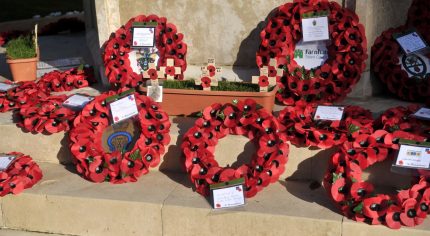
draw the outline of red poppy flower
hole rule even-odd
[[[409,227],[413,227],[414,226],[422,223],[423,219],[419,217],[417,217],[416,212],[417,200],[413,198],[412,198],[405,200],[402,205],[402,210],[403,210],[400,214],[400,219],[403,224]]]
[[[374,189],[372,184],[371,184],[364,182],[355,182],[357,183],[353,183],[351,187],[351,196],[357,201],[361,200],[362,199],[373,192]]]
[[[363,202],[363,214],[367,217],[374,219],[378,219],[380,217],[385,215],[387,211],[387,204],[386,197],[383,195],[377,195],[379,196],[364,199]]]
[[[211,85],[211,79],[208,77],[202,77],[201,80],[201,84],[203,88],[209,88]]]
[[[211,65],[209,65],[208,64],[207,69],[209,73],[209,76],[212,77],[214,77],[216,73],[216,69],[215,66]]]
[[[259,81],[258,83],[260,87],[265,87],[269,86],[269,80],[267,76],[261,76],[259,77]]]
[[[400,216],[402,209],[401,207],[395,205],[391,205],[388,209],[385,217],[385,221],[388,227],[394,229],[400,229],[401,225],[400,220]]]

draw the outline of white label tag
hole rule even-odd
[[[430,120],[430,109],[428,108],[421,108],[412,115],[420,119],[426,120]]]
[[[132,117],[138,114],[138,111],[136,103],[134,94],[130,95],[128,95],[128,96],[111,103],[110,102],[110,107],[113,120],[114,123],[117,123]]]
[[[329,39],[329,35],[328,18],[327,16],[321,16],[323,17],[307,18],[302,19],[302,25],[303,41],[305,42],[314,41],[327,40]]]
[[[243,189],[243,185],[237,185],[235,186],[234,186],[212,190],[213,198],[213,205],[214,209],[217,209],[235,207],[240,206],[245,204],[245,199]]]
[[[343,115],[344,111],[344,107],[334,106],[318,106],[315,113],[314,120],[325,120],[338,121],[342,120]]]
[[[154,46],[155,34],[155,28],[153,27],[134,27],[133,30],[132,41],[133,39],[133,47],[152,47]]]
[[[426,48],[427,46],[423,39],[420,36],[417,32],[412,32],[410,33],[396,38],[397,42],[399,43],[405,53],[408,54],[416,52]]]
[[[399,60],[402,70],[406,71],[408,74],[409,78],[415,77],[418,78],[422,78],[426,76],[429,72],[430,64],[429,58],[423,54],[421,53],[413,53],[408,55],[404,54],[400,56],[399,55]]]
[[[8,84],[0,82],[0,92],[4,92],[8,91],[8,90],[18,86],[19,85],[12,84]]]
[[[69,107],[82,109],[85,105],[94,99],[94,98],[90,96],[87,96],[76,94],[67,99],[67,100],[62,104]]]
[[[7,155],[0,155],[0,171],[3,171],[7,169],[16,157],[17,156]]]
[[[155,102],[162,102],[163,100],[163,86],[147,86],[147,96],[152,98]]]
[[[401,145],[399,151],[396,161],[395,165],[401,167],[405,167],[419,169],[429,169],[430,167],[430,148],[426,147],[422,147],[409,145]]]
[[[306,43],[302,40],[296,44],[295,49],[294,55],[294,59],[298,65],[303,66],[308,70],[315,68],[324,64],[328,57],[327,43],[323,41],[307,42]]]

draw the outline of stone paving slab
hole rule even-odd
[[[213,210],[206,199],[193,191],[187,177],[182,174],[167,172],[151,172],[140,178],[138,182],[119,185],[114,185],[107,183],[97,184],[86,181],[73,172],[69,167],[56,164],[41,163],[44,177],[38,184],[18,195],[9,195],[1,199],[1,205],[4,227],[32,231],[62,234],[87,235],[175,235],[179,233],[185,235],[329,235],[337,236],[346,235],[376,235],[380,234],[407,235],[430,235],[430,221],[427,220],[424,224],[415,228],[404,228],[396,231],[380,226],[370,226],[348,220],[338,213],[322,187],[311,190],[308,181],[280,181],[272,184],[247,201],[246,206],[225,210]]]

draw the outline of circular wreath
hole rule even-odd
[[[69,98],[65,95],[61,95],[57,96],[52,96],[41,99],[36,103],[32,106],[20,107],[19,114],[22,119],[18,124],[23,130],[34,133],[43,133],[48,134],[57,133],[63,131],[69,131],[71,123],[76,116],[77,112],[61,105]]]
[[[373,132],[373,121],[372,114],[369,110],[356,106],[345,106],[343,119],[340,121],[318,120],[314,120],[315,113],[317,108],[317,104],[308,104],[303,101],[298,101],[295,106],[287,106],[285,109],[281,111],[278,118],[280,123],[285,126],[285,134],[291,143],[298,146],[313,146],[321,148],[330,148],[341,144],[347,141],[351,141],[362,134],[369,134]]]
[[[94,182],[102,182],[107,181],[115,184],[129,182],[134,182],[142,175],[148,173],[149,167],[156,167],[160,161],[160,157],[165,151],[165,145],[169,145],[170,139],[169,131],[171,124],[167,114],[150,98],[136,92],[134,93],[139,114],[134,118],[134,122],[139,122],[138,126],[140,130],[139,137],[130,151],[125,152],[115,151],[107,154],[102,147],[102,135],[104,131],[109,125],[110,110],[105,99],[118,93],[110,91],[97,96],[92,102],[88,103],[74,121],[73,126],[69,134],[71,151],[74,157],[74,161],[78,173],[87,179]]]
[[[390,92],[405,100],[420,102],[427,100],[430,95],[430,82],[429,77],[430,73],[426,74],[415,71],[416,67],[411,65],[410,69],[416,74],[410,79],[408,73],[402,68],[399,56],[402,52],[401,47],[393,37],[393,34],[402,33],[409,28],[406,26],[401,26],[397,28],[391,28],[384,32],[376,39],[374,44],[371,49],[372,55],[371,61],[372,69],[376,77],[385,84]],[[427,29],[417,28],[417,30],[426,41],[430,43],[430,27],[427,27]],[[425,62],[420,58],[412,55],[421,66],[425,67]],[[408,57],[403,56],[401,60],[405,60],[414,59],[410,56]],[[425,56],[429,59],[429,54]],[[426,69],[430,72],[430,67]]]
[[[416,118],[412,115],[417,112],[421,108],[417,105],[411,105],[407,107],[401,107],[401,106],[389,109],[382,114],[375,120],[374,125],[374,129],[382,129],[392,133],[400,132],[398,133],[406,132],[410,134],[410,135],[414,135],[413,139],[416,140],[424,138],[424,140],[419,141],[426,141],[430,140],[430,122]]]
[[[258,109],[255,101],[250,99],[233,104],[223,104],[216,103],[204,109],[202,118],[198,119],[193,127],[186,132],[181,147],[185,156],[184,165],[191,180],[195,185],[197,192],[205,196],[209,195],[209,185],[215,183],[224,182],[243,177],[245,180],[245,196],[249,198],[254,196],[265,187],[271,183],[276,182],[285,169],[284,165],[288,159],[289,146],[285,141],[280,134],[283,128],[275,118],[270,113],[263,109]],[[240,135],[246,136],[254,142],[257,147],[257,151],[253,156],[251,164],[244,164],[236,169],[231,167],[220,167],[214,157],[214,151],[219,139],[229,134]]]
[[[9,155],[16,156],[16,157],[5,171],[0,171],[0,196],[4,196],[10,193],[15,194],[21,193],[24,189],[31,188],[35,184],[41,179],[43,175],[41,170],[39,166],[33,160],[30,156],[17,152],[13,152],[6,154]]]
[[[365,67],[365,62],[367,58],[367,42],[363,25],[359,24],[358,16],[354,12],[341,7],[338,3],[325,0],[294,0],[294,3],[287,3],[277,8],[273,16],[268,20],[268,24],[261,33],[261,44],[256,59],[257,65],[261,67],[268,64],[271,58],[276,58],[279,68],[284,68],[284,72],[278,81],[279,90],[276,96],[277,100],[287,105],[291,105],[300,100],[311,102],[315,101],[326,102],[332,102],[342,99],[351,91],[351,87],[358,82]],[[329,32],[331,44],[327,45],[328,59],[322,66],[309,70],[302,67],[294,60],[295,46],[302,38],[301,13],[313,12],[328,11]]]
[[[376,163],[380,162],[393,158],[393,150],[399,150],[398,142],[399,138],[414,139],[416,136],[406,132],[396,132],[392,134],[384,130],[378,130],[370,135],[362,135],[360,139],[353,143],[345,143],[341,149],[331,157],[328,170],[324,178],[324,186],[329,195],[345,216],[360,222],[365,222],[373,225],[378,224],[383,224],[391,228],[398,229],[403,225],[411,227],[422,223],[428,213],[430,201],[430,183],[424,175],[418,177],[409,189],[399,191],[398,193],[393,195],[381,194],[375,194],[373,185],[362,180],[361,176],[364,169]],[[422,137],[414,141],[422,141]]]
[[[409,9],[407,19],[407,24],[416,28],[424,28],[428,27],[428,23],[426,23],[430,21],[430,7],[427,0],[414,0],[413,1]]]
[[[56,92],[69,91],[78,88],[86,87],[91,83],[95,82],[92,70],[90,67],[84,67],[83,69],[73,68],[63,72],[57,71],[53,71],[45,74],[36,82],[31,81],[18,83],[18,86],[5,92],[0,92],[0,112],[6,112],[12,110],[34,106],[39,100],[48,98],[52,92]],[[9,81],[4,81],[4,83],[13,84]]]
[[[155,33],[155,44],[158,50],[159,54],[158,66],[166,66],[167,59],[172,58],[175,66],[180,66],[182,70],[180,75],[177,76],[178,79],[183,79],[183,73],[186,69],[187,65],[186,61],[187,45],[183,40],[184,36],[182,33],[179,33],[175,25],[171,23],[168,23],[166,17],[159,17],[155,15],[143,16],[145,15],[139,15],[139,16],[132,18],[124,25],[119,28],[115,33],[111,34],[110,38],[105,42],[104,46],[103,58],[105,69],[105,73],[113,88],[131,87],[135,87],[143,82],[142,75],[134,72],[131,67],[128,54],[131,50],[132,30],[132,24],[136,22],[158,22]]]

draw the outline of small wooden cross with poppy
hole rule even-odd
[[[282,69],[278,69],[276,65],[276,59],[271,59],[269,66],[265,66],[261,68],[260,69],[260,75],[258,76],[252,76],[252,83],[257,84],[258,84],[260,88],[260,92],[267,92],[270,85],[271,86],[276,85],[277,79],[277,77],[281,75],[282,73]]]
[[[166,66],[162,66],[161,65],[160,70],[163,74],[164,78],[165,78],[168,80],[174,80],[174,79],[176,75],[180,75],[182,71],[181,67],[177,66],[175,66],[174,61],[174,59],[170,58],[168,58],[166,62]]]
[[[201,69],[202,73],[200,78],[201,79],[196,81],[196,85],[202,85],[203,89],[203,90],[210,91],[212,85],[213,86],[218,86],[218,80],[221,75],[222,69],[221,67],[216,67],[215,63],[215,59],[211,58],[210,57],[206,66],[202,66]]]
[[[162,79],[164,78],[164,74],[162,71],[158,70],[157,69],[155,63],[149,63],[149,65],[148,70],[144,71],[142,74],[142,75],[144,79],[150,79],[152,84],[153,83],[155,82],[158,83],[158,79]]]

